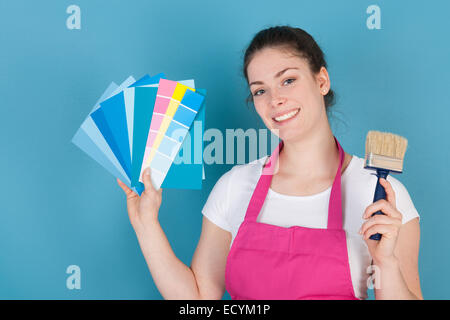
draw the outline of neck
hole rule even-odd
[[[323,130],[319,130],[310,136],[306,136],[301,139],[284,141],[284,145],[279,157],[280,164],[279,173],[305,177],[313,177],[334,176],[338,167],[339,156],[339,152],[335,142],[334,137],[328,123]]]

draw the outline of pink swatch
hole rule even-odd
[[[154,107],[154,113],[158,113],[165,114],[171,98],[174,93],[177,83],[178,82],[164,79],[160,79],[157,95]],[[153,119],[152,117],[152,121],[153,123]]]
[[[157,136],[156,131],[158,131],[160,127],[169,104],[172,96],[174,92],[178,82],[160,78],[158,89],[151,121],[150,130],[147,138],[146,147],[150,149],[154,142]]]

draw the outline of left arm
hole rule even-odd
[[[402,215],[396,208],[395,194],[389,182],[380,178],[380,182],[385,189],[386,193],[386,200],[380,200],[368,206],[364,214],[364,218],[368,220],[362,225],[360,233],[363,235],[372,257],[373,261],[375,274],[375,296],[377,300],[387,300],[400,299],[404,300],[417,299],[424,299],[421,292],[418,268],[418,260],[420,233],[420,228],[418,218],[414,219],[402,226]],[[380,241],[370,240],[369,237],[376,233],[381,233],[382,237]],[[380,209],[386,215],[376,215],[372,217],[372,214]]]

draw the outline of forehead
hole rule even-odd
[[[275,74],[284,69],[292,67],[298,68],[300,71],[304,70],[308,70],[309,67],[306,59],[300,57],[285,49],[275,48],[265,48],[255,53],[248,66],[247,71],[249,83],[253,81],[262,81],[267,78],[273,78]]]

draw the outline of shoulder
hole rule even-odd
[[[262,167],[267,157],[263,157],[246,164],[236,165],[222,175],[215,184],[210,194],[209,198],[220,199],[220,201],[227,204],[228,209],[234,209],[230,207],[233,204],[241,204],[247,201],[254,189],[262,172]]]
[[[236,165],[222,175],[214,185],[203,208],[202,213],[211,221],[223,229],[230,231],[235,229],[236,223],[245,211],[245,205],[249,200],[259,177],[266,157],[256,160],[247,164]]]
[[[224,197],[226,192],[228,195],[231,191],[235,191],[241,188],[247,187],[251,185],[256,183],[262,171],[262,167],[267,157],[266,156],[246,164],[235,165],[230,169],[220,176],[220,177],[215,184],[211,192],[218,195],[219,193]]]
[[[376,171],[374,170],[364,168],[364,158],[361,158],[355,155],[353,155],[351,160],[347,168],[344,172],[343,177],[348,178],[354,183],[362,183],[364,184],[359,186],[369,188],[376,186],[377,180]],[[395,192],[401,195],[405,195],[407,192],[407,190],[403,183],[399,179],[400,175],[395,175],[389,174],[387,179],[391,184]]]
[[[235,165],[229,170],[222,175],[218,180],[214,188],[223,188],[230,185],[232,190],[237,191],[238,189],[247,188],[253,185],[256,185],[258,179],[262,171],[262,167],[264,163],[268,156],[266,156],[246,164]]]
[[[364,169],[364,158],[353,155],[351,160],[347,168],[343,174],[343,184],[345,189],[349,192],[352,199],[360,199],[366,205],[372,204],[375,189],[378,179],[376,175],[376,170]],[[396,196],[396,203],[397,209],[403,214],[403,224],[414,218],[419,216],[408,191],[405,185],[399,180],[401,175],[390,175],[386,178],[391,184]]]

